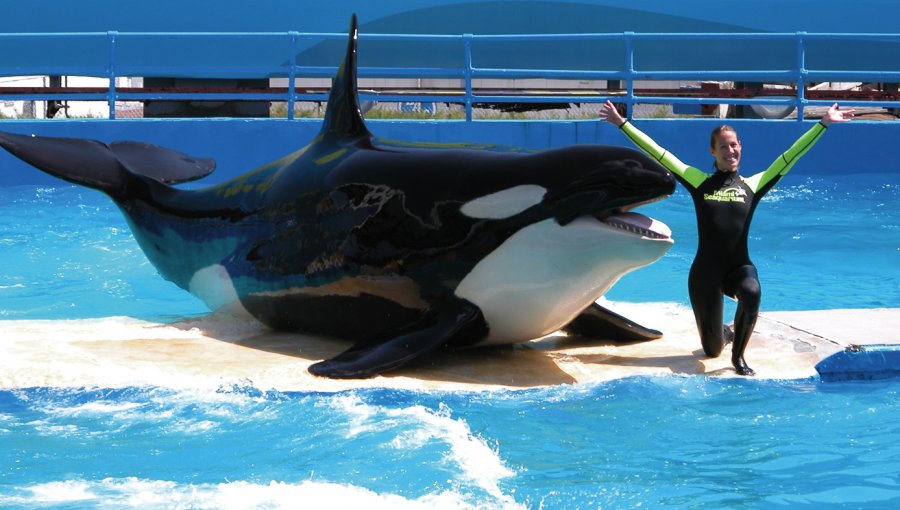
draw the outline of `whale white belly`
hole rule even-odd
[[[490,335],[481,345],[525,342],[555,332],[575,318],[583,310],[601,296],[626,273],[654,262],[671,246],[672,241],[643,238],[606,225],[592,218],[579,218],[564,227],[559,226],[553,218],[534,224],[516,233],[483,260],[465,277],[456,290],[456,295],[472,302],[480,307],[490,329]]]

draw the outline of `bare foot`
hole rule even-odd
[[[751,376],[755,375],[755,371],[749,367],[743,357],[735,359],[735,358],[732,359],[732,363],[736,371],[739,375],[746,376]]]

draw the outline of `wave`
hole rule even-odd
[[[251,386],[231,385],[216,390],[139,387],[116,389],[33,388],[0,392],[0,450],[7,452],[2,463],[14,467],[6,487],[0,486],[0,508],[9,505],[26,507],[75,504],[79,507],[275,508],[302,501],[339,502],[341,507],[365,503],[367,508],[520,508],[514,497],[504,492],[503,481],[517,474],[504,465],[496,446],[491,446],[445,404],[407,404],[419,394],[374,390],[338,393],[285,393],[259,390]],[[394,402],[381,405],[370,401]]]
[[[133,478],[108,478],[99,481],[73,480],[41,483],[17,489],[10,495],[0,495],[0,506],[30,507],[76,505],[80,508],[133,508],[152,509],[156,508],[229,509],[297,508],[301,501],[304,508],[351,508],[415,510],[423,509],[511,509],[525,507],[509,502],[497,502],[471,501],[466,495],[455,491],[442,491],[416,498],[408,498],[397,494],[376,492],[350,484],[315,481],[258,483],[243,481],[235,481],[216,484],[186,484],[170,481]]]
[[[505,466],[496,448],[492,448],[481,438],[475,436],[465,421],[453,418],[451,409],[445,403],[440,403],[437,411],[418,405],[408,407],[392,408],[367,404],[356,394],[336,396],[331,402],[334,407],[350,416],[352,425],[348,430],[348,436],[355,436],[384,427],[388,423],[406,422],[400,431],[389,443],[391,447],[401,451],[406,451],[422,449],[434,441],[446,444],[448,448],[444,461],[452,465],[452,471],[459,473],[462,483],[473,484],[483,490],[494,499],[511,503],[511,499],[504,495],[499,484],[501,480],[514,476],[514,472]]]

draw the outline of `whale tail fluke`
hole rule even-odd
[[[346,53],[343,61],[333,81],[321,132],[324,137],[331,140],[366,138],[371,136],[365,124],[359,105],[357,85],[357,61],[358,29],[357,16],[352,14]]]
[[[216,166],[214,160],[194,158],[173,150],[138,142],[115,142],[109,145],[93,140],[73,138],[41,137],[0,132],[0,146],[23,161],[49,174],[72,183],[100,190],[114,197],[124,191],[131,175],[139,175],[166,184],[175,184],[195,180],[210,174]]]

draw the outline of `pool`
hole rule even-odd
[[[0,451],[4,452],[0,485],[0,507],[41,508],[532,508],[555,509],[605,508],[896,508],[900,501],[900,381],[826,384],[816,380],[770,381],[674,376],[624,379],[608,383],[516,392],[461,393],[360,390],[334,394],[261,392],[252,388],[230,387],[214,392],[175,391],[156,388],[69,390],[42,388],[0,392]]]
[[[824,508],[896,508],[900,501],[900,382],[894,380],[860,383],[824,383],[816,378],[784,381],[667,376],[629,378],[605,383],[520,391],[430,392],[372,389],[327,393],[282,393],[241,385],[192,391],[152,387],[63,389],[42,387],[0,391],[0,508],[246,508],[303,507],[432,508]],[[165,322],[206,313],[200,302],[157,276],[136,245],[118,211],[106,198],[90,190],[64,186],[0,188],[0,300],[0,319],[51,320],[124,315]],[[827,176],[792,174],[758,208],[750,248],[763,280],[763,310],[900,307],[900,172]],[[671,198],[646,209],[673,229],[677,243],[662,260],[623,278],[607,296],[617,301],[687,303],[686,276],[695,246],[692,206],[681,189]]]

